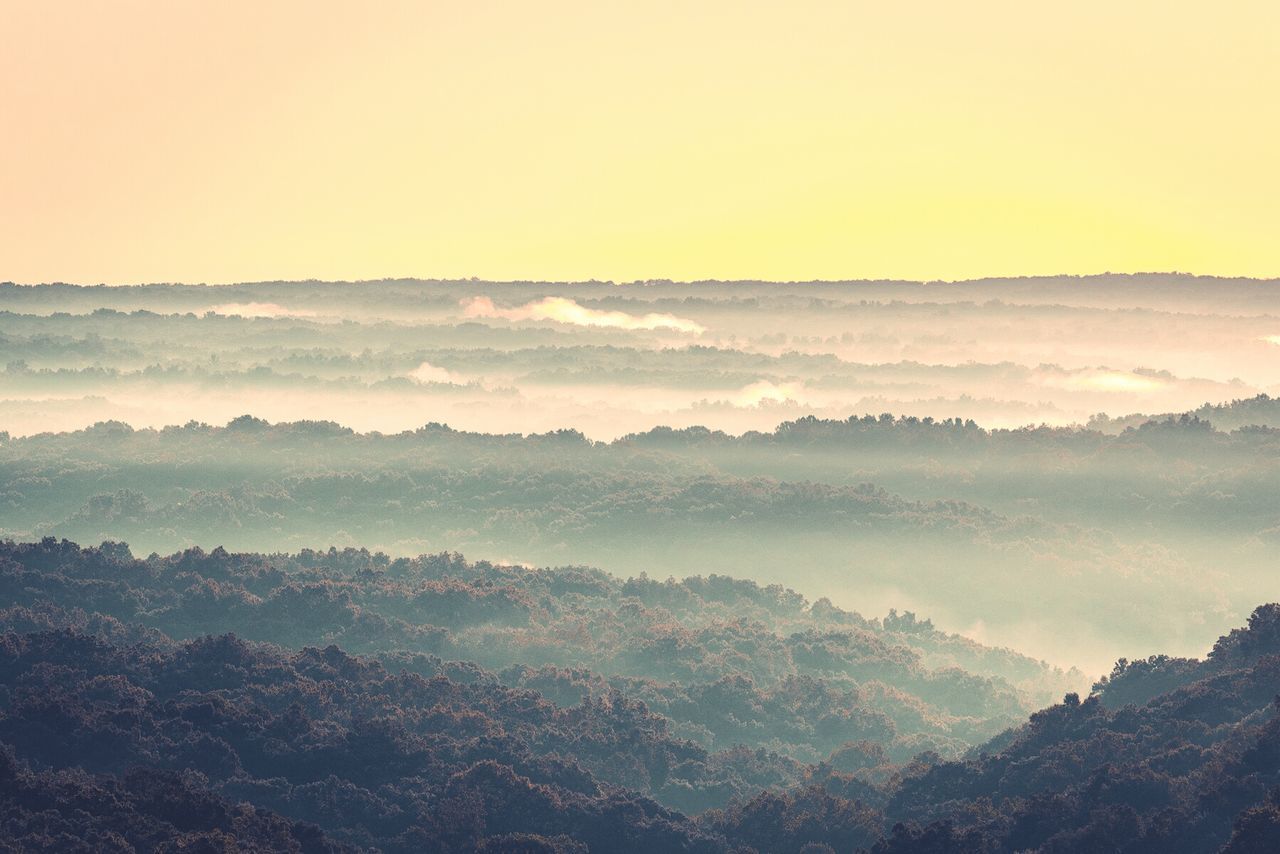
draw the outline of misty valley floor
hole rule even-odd
[[[620,575],[727,575],[789,586],[862,613],[912,610],[948,629],[1098,675],[1121,656],[1201,655],[1227,625],[1239,624],[1258,602],[1279,600],[1280,520],[1273,497],[1280,488],[1280,292],[1273,282],[1161,274],[917,282],[516,282],[404,280],[108,287],[0,286],[0,535],[129,542],[141,554],[200,546],[266,552],[353,545],[406,557],[444,549],[515,564],[600,566]]]
[[[80,542],[125,541],[142,554],[217,543],[233,549],[275,552],[329,545],[367,547],[398,557],[447,548],[524,565],[594,565],[622,575],[683,576],[717,574],[782,584],[861,612],[914,611],[976,639],[1100,675],[1120,656],[1202,655],[1225,626],[1242,621],[1258,602],[1280,600],[1280,521],[1274,496],[1280,491],[1280,431],[1271,426],[1216,427],[1244,419],[1280,421],[1280,401],[1259,397],[1223,407],[1151,420],[1112,433],[1081,427],[988,430],[970,422],[882,416],[787,421],[768,431],[734,436],[713,430],[660,428],[602,444],[571,430],[536,435],[467,433],[436,424],[397,434],[359,433],[332,422],[269,422],[245,415],[219,427],[198,423],[152,431],[112,422],[69,433],[49,433],[0,441],[0,534],[20,541],[63,536]]]

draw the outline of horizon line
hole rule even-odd
[[[1124,272],[1106,271],[1087,273],[1038,273],[984,276],[952,279],[940,278],[907,278],[885,277],[792,279],[748,278],[719,279],[715,278],[690,279],[654,278],[622,280],[589,278],[583,279],[548,279],[544,278],[504,279],[475,276],[447,277],[397,276],[345,279],[338,278],[260,279],[220,282],[186,281],[116,282],[70,282],[59,280],[35,282],[0,281],[0,287],[40,288],[44,287],[97,288],[208,287],[236,287],[254,285],[358,284],[405,283],[512,285],[554,285],[558,286],[607,285],[619,287],[663,285],[735,285],[742,284],[765,285],[954,285],[1009,282],[1025,282],[1066,279],[1085,280],[1112,278],[1129,279],[1160,277],[1231,282],[1280,283],[1280,271],[1274,276],[1250,276],[1168,270],[1141,270]]]

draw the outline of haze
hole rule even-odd
[[[1274,595],[1276,447],[1269,429],[1280,427],[1280,293],[1275,282],[1154,275],[926,283],[502,283],[477,280],[124,287],[0,286],[0,412],[11,440],[0,448],[10,505],[0,534],[20,539],[62,535],[81,542],[125,540],[142,553],[216,544],[256,551],[355,545],[403,556],[448,549],[529,565],[583,564],[662,577],[716,573],[784,584],[875,615],[896,607],[929,615],[943,628],[1100,675],[1116,658],[1156,651],[1197,654],[1259,602]]]

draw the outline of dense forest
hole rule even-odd
[[[121,543],[89,548],[50,540],[4,546],[0,558],[6,608],[0,612],[0,809],[7,838],[28,849],[270,850],[850,852],[995,851],[1267,851],[1280,842],[1280,605],[1258,607],[1245,626],[1221,637],[1204,660],[1158,656],[1119,663],[1083,700],[1077,692],[1025,719],[1019,705],[1064,677],[1035,662],[939,632],[912,614],[870,620],[784,589],[716,577],[671,581],[621,580],[584,568],[528,570],[440,555],[405,560],[357,550],[267,556],[197,551],[137,561]]]
[[[384,554],[353,550],[263,556],[194,550],[139,562],[119,543],[88,550],[50,539],[38,544],[0,547],[0,594],[15,607],[93,613],[156,630],[181,641],[229,631],[246,640],[292,647],[332,645],[429,675],[477,666],[511,687],[531,688],[565,706],[620,693],[664,715],[676,734],[714,752],[744,745],[804,762],[820,761],[848,742],[874,741],[889,758],[903,760],[925,749],[955,757],[1085,680],[1079,672],[1063,672],[1010,651],[993,649],[937,630],[926,620],[894,612],[872,621],[821,600],[812,604],[791,590],[718,576],[659,581],[642,576],[623,580],[589,568],[534,569],[468,562],[454,553],[394,560]]]

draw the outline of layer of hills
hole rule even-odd
[[[533,570],[438,555],[406,560],[360,550],[268,555],[191,551],[137,561],[121,543],[86,549],[53,540],[0,546],[0,720],[0,820],[10,844],[27,850],[562,851],[850,852],[991,851],[1268,851],[1280,841],[1280,605],[1263,606],[1201,659],[1160,656],[1122,661],[1083,698],[1072,690],[1061,703],[1025,714],[1073,677],[1024,657],[943,633],[911,614],[873,620],[787,590],[714,576],[674,581],[615,577],[582,568]]]
[[[775,754],[773,773],[783,780],[798,763],[819,762],[848,742],[875,742],[889,759],[901,761],[926,750],[955,758],[1064,692],[1088,683],[1079,672],[1064,672],[1008,650],[993,649],[939,630],[908,612],[871,620],[822,600],[811,602],[787,588],[716,576],[661,581],[643,576],[623,580],[589,568],[532,569],[467,561],[454,553],[399,559],[355,549],[268,556],[193,549],[164,558],[134,559],[120,543],[89,550],[50,539],[38,544],[0,546],[0,593],[14,608],[57,610],[58,621],[74,612],[93,613],[182,640],[231,632],[243,640],[291,647],[339,645],[346,653],[374,656],[388,668],[531,688],[566,707],[620,693],[664,715],[674,735],[697,744],[710,755],[742,746]],[[708,781],[699,777],[688,792],[670,779],[672,805],[706,807],[696,789]],[[712,799],[743,793],[740,786],[707,794]]]
[[[1198,654],[1260,602],[1278,600],[1280,450],[1280,294],[1273,282],[1148,274],[937,282],[519,282],[407,280],[111,287],[0,285],[0,429],[14,438],[0,445],[0,537],[128,541],[140,555],[217,544],[242,552],[362,546],[398,557],[449,550],[515,564],[600,566],[620,575],[725,575],[793,587],[851,610],[924,612],[944,629],[1100,674],[1120,655]]]
[[[532,435],[468,433],[437,424],[394,434],[360,433],[328,421],[272,423],[245,415],[221,427],[195,423],[156,430],[109,422],[76,432],[43,434],[0,442],[0,536],[29,540],[55,535],[82,542],[127,541],[140,553],[164,553],[212,542],[246,552],[365,546],[398,557],[448,549],[531,565],[593,564],[623,574],[661,577],[719,574],[794,587],[853,610],[925,612],[946,628],[1100,673],[1122,654],[1195,653],[1211,644],[1218,627],[1243,619],[1256,602],[1280,598],[1274,566],[1280,555],[1280,431],[1267,426],[1216,427],[1221,418],[1259,420],[1276,402],[1256,397],[1219,410],[1159,418],[1111,433],[1084,427],[989,429],[957,419],[875,416],[787,421],[770,430],[735,435],[705,428],[659,428],[600,443],[571,430]]]

